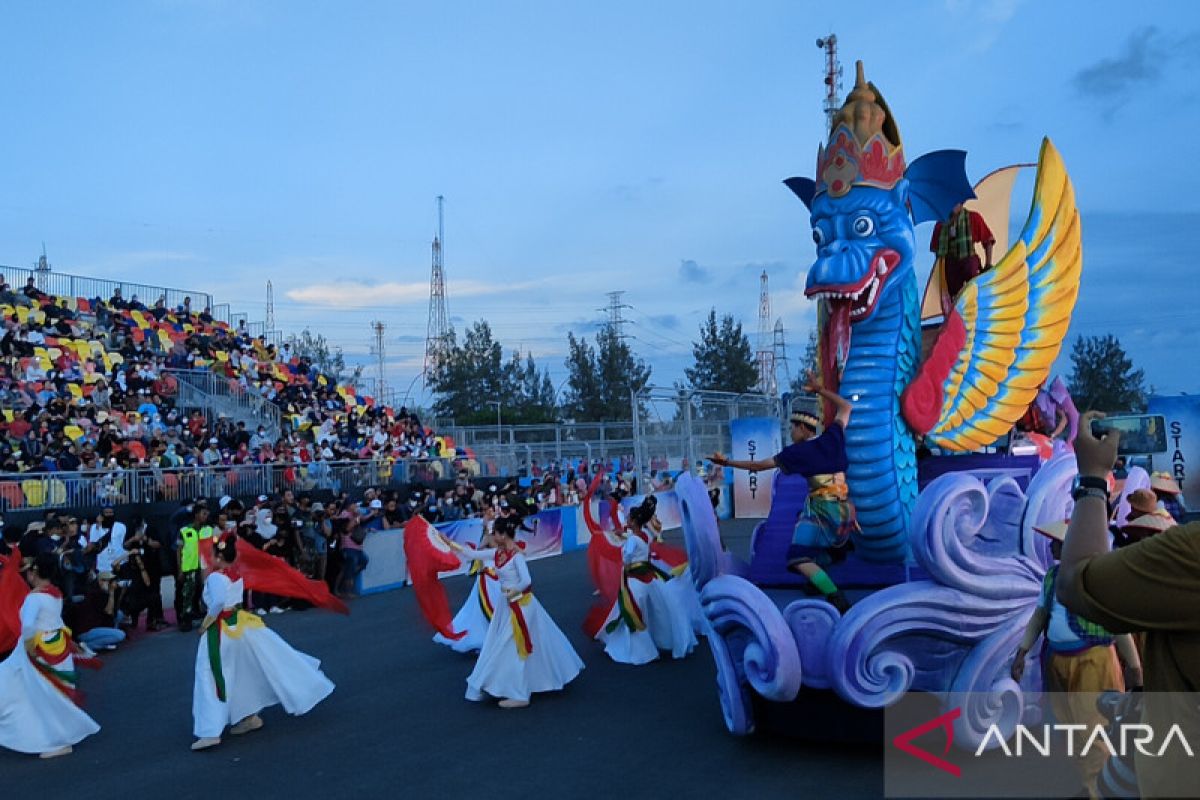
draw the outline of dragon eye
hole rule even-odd
[[[871,217],[864,215],[855,218],[852,224],[853,231],[857,236],[862,237],[870,236],[875,231],[875,223]]]
[[[825,237],[823,232],[820,227],[813,227],[812,232],[813,242],[819,247],[825,243]]]

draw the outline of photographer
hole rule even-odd
[[[126,633],[118,628],[115,623],[115,615],[117,607],[118,586],[113,574],[109,572],[99,574],[97,579],[89,589],[81,602],[68,609],[68,621],[76,641],[94,651],[113,650],[126,639]]]
[[[115,511],[112,507],[106,507],[97,517],[88,534],[88,546],[84,553],[94,558],[94,568],[97,573],[116,573],[115,567],[126,555],[123,545],[128,530],[124,524],[116,520]]]
[[[147,611],[146,631],[156,631],[166,627],[161,600],[161,571],[159,552],[162,544],[152,536],[145,521],[139,519],[134,526],[134,532],[127,537],[124,546],[129,555],[120,572],[123,581],[128,581],[125,595],[122,602],[122,609],[128,617],[130,626],[136,629],[142,611]]]

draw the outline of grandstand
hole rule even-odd
[[[174,501],[200,495],[253,496],[290,488],[338,491],[443,478],[459,467],[478,474],[480,465],[403,408],[391,408],[319,371],[307,358],[293,354],[277,333],[213,305],[210,294],[33,270],[5,268],[0,278],[0,412],[0,511]],[[18,290],[5,278],[24,282]]]

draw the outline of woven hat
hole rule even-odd
[[[1034,530],[1039,533],[1052,539],[1061,542],[1065,540],[1065,536],[1069,525],[1069,520],[1059,520],[1035,525]]]
[[[1158,509],[1157,498],[1154,492],[1149,489],[1139,489],[1129,494],[1127,498],[1131,511],[1131,518],[1135,513],[1140,514],[1154,514]]]
[[[815,431],[819,429],[820,423],[819,419],[813,414],[806,412],[795,412],[790,415],[789,421],[794,424],[801,424]]]
[[[1175,526],[1175,522],[1172,517],[1164,512],[1143,514],[1131,519],[1123,526],[1123,530],[1136,529],[1152,534],[1159,533]]]
[[[1168,473],[1162,472],[1154,472],[1151,477],[1151,488],[1156,492],[1172,495],[1177,495],[1181,493],[1180,486],[1174,477]]]

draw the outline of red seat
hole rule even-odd
[[[79,312],[84,313],[90,313],[91,311],[90,302],[86,299],[81,297],[77,299],[77,308]]]
[[[8,509],[20,508],[24,506],[24,496],[19,483],[10,481],[0,482],[0,499],[4,500],[5,504]]]

